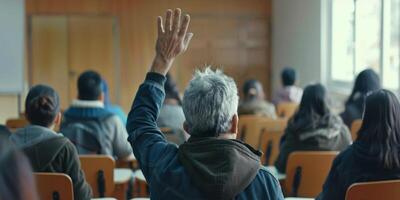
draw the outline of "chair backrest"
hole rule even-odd
[[[25,127],[25,126],[29,125],[28,119],[27,121],[25,118],[14,118],[12,119],[7,119],[6,123],[6,127],[11,131],[13,132],[17,129]]]
[[[269,119],[264,117],[253,115],[242,115],[240,116],[239,117],[239,125],[237,139],[241,140],[252,146],[253,148],[258,149],[260,136],[262,134],[264,126],[263,123],[266,119],[267,121]]]
[[[109,156],[103,155],[84,155],[79,156],[81,164],[82,170],[84,171],[86,180],[92,188],[94,197],[99,197],[112,196],[115,188],[114,178],[114,174],[115,162],[113,158]]]
[[[374,182],[356,183],[350,186],[347,191],[346,196],[346,200],[374,200],[378,199],[391,200],[396,200],[400,199],[400,180],[391,180],[387,181],[378,181]]]
[[[360,119],[356,119],[358,120],[354,120],[352,123],[351,128],[351,132],[352,140],[355,141],[357,137],[358,132],[360,129],[362,124],[362,120]]]
[[[71,178],[68,175],[60,173],[34,173],[35,178],[40,199],[51,200],[74,200],[73,186]]]
[[[286,173],[285,190],[288,195],[295,197],[305,197],[314,198],[322,191],[322,187],[325,180],[328,175],[333,161],[339,152],[333,151],[298,151],[290,154],[287,164]]]
[[[273,165],[279,154],[280,140],[284,133],[284,131],[287,125],[287,120],[285,119],[278,119],[274,120],[270,119],[271,120],[266,120],[263,124],[265,127],[260,137],[260,143],[259,147],[260,149],[263,153],[263,155],[261,159],[263,165]]]
[[[288,119],[293,116],[296,111],[298,107],[298,104],[296,103],[292,103],[286,102],[288,103],[279,103],[277,106],[277,114],[279,117]]]

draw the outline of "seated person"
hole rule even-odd
[[[269,103],[264,100],[265,96],[263,89],[263,88],[260,82],[256,80],[249,80],[247,81],[246,81],[243,87],[244,100],[240,103],[238,110],[239,115],[258,115],[266,117],[273,119],[277,118],[276,113],[275,107],[273,104]]]
[[[334,161],[327,179],[323,187],[323,190],[317,199],[328,200],[345,199],[345,195],[347,190],[352,184],[360,182],[376,181],[396,179],[400,179],[400,159],[399,155],[400,137],[400,122],[399,118],[400,104],[397,98],[392,92],[385,90],[379,90],[366,97],[365,110],[363,119],[363,123],[357,137],[356,141],[348,148],[337,156]]]
[[[185,120],[185,117],[182,108],[182,102],[180,98],[178,90],[174,82],[169,74],[166,75],[166,81],[164,85],[165,97],[157,122],[158,127],[165,127],[171,129],[171,133],[164,133],[168,140],[179,145],[186,141],[188,137],[184,132],[183,128],[183,124]]]
[[[26,99],[25,108],[26,119],[29,121],[30,125],[24,128],[18,130],[10,136],[10,139],[15,145],[23,150],[29,159],[34,171],[37,172],[53,172],[64,173],[70,176],[73,184],[74,194],[75,199],[80,200],[90,199],[92,195],[91,188],[85,180],[85,176],[80,166],[80,161],[74,145],[66,138],[61,134],[54,132],[53,129],[61,120],[59,96],[52,88],[42,85],[37,85],[30,90]]]
[[[186,50],[193,34],[187,33],[189,21],[189,15],[182,17],[184,23],[180,23],[181,9],[175,9],[173,15],[171,10],[167,11],[165,26],[162,22],[162,18],[158,16],[158,38],[156,48],[156,55],[150,70],[136,95],[131,111],[128,116],[127,128],[130,135],[129,139],[144,175],[149,184],[151,199],[267,199],[282,200],[283,196],[279,183],[260,163],[260,152],[235,139],[237,134],[238,122],[237,108],[238,104],[237,88],[233,79],[225,75],[220,71],[214,71],[207,69],[203,72],[196,72],[184,94],[182,105],[186,121],[183,127],[191,136],[187,142],[179,146],[167,142],[157,126],[156,120],[165,97],[164,88],[167,73],[172,66],[175,58]],[[172,29],[170,26],[173,21]]]
[[[378,75],[371,69],[368,69],[361,72],[357,77],[355,81],[354,87],[352,92],[345,104],[345,111],[342,113],[340,115],[346,125],[347,125],[350,129],[354,120],[361,119],[364,110],[365,100],[366,95],[372,92],[381,88],[380,79]]]
[[[61,124],[61,131],[76,147],[79,154],[96,154],[109,155],[117,158],[118,159],[130,159],[133,150],[127,140],[128,134],[122,122],[118,116],[108,111],[104,107],[104,94],[102,91],[102,80],[99,74],[93,71],[86,71],[79,76],[78,83],[78,100],[74,100],[70,108],[64,112],[64,118]]]
[[[288,68],[283,69],[281,73],[281,79],[283,87],[276,91],[273,98],[273,102],[276,106],[277,105],[281,103],[300,103],[303,92],[303,90],[295,85],[296,81],[296,71],[292,68],[286,67]]]
[[[278,158],[275,163],[275,166],[280,173],[285,173],[287,161],[290,154],[295,151],[309,150],[310,151],[341,151],[347,148],[352,143],[351,135],[348,128],[345,126],[340,117],[331,112],[327,104],[327,97],[325,88],[320,84],[314,84],[306,87],[298,110],[295,114],[289,121],[283,137]]]
[[[0,138],[2,136],[7,138],[8,137],[11,135],[11,132],[6,126],[0,125]]]
[[[120,118],[124,125],[126,125],[127,117],[126,113],[123,110],[120,106],[113,104],[112,103],[110,97],[109,88],[107,83],[103,78],[102,83],[102,88],[104,96],[104,108],[110,112],[115,114],[116,115]]]

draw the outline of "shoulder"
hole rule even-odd
[[[263,166],[260,167],[262,168],[260,168],[257,176],[261,176],[264,181],[264,182],[272,184],[279,184],[279,182],[274,175]]]

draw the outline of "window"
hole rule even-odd
[[[399,81],[400,75],[399,70],[400,60],[400,52],[399,48],[400,44],[400,0],[331,0],[331,18],[330,63],[330,67],[328,71],[328,82],[334,84],[350,84],[358,73],[367,68],[372,68],[381,76],[383,87],[394,90],[399,90]]]

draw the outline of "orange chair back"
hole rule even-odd
[[[360,119],[356,120],[355,119],[352,123],[351,128],[351,132],[352,140],[355,141],[357,137],[359,131],[362,125],[362,120]]]
[[[38,192],[40,199],[51,200],[55,199],[68,200],[74,200],[73,186],[71,178],[68,175],[60,173],[34,173],[34,174],[36,181]]]
[[[84,171],[86,180],[92,188],[94,198],[95,197],[101,197],[112,196],[114,192],[115,187],[114,178],[114,174],[115,162],[112,157],[104,155],[79,155],[80,160],[82,169]]]
[[[9,130],[13,132],[17,129],[22,128],[30,124],[29,123],[25,118],[16,118],[14,119],[8,119],[6,122],[6,126]]]
[[[279,103],[277,106],[277,113],[279,117],[288,119],[292,117],[297,110],[298,106],[298,104],[296,103]]]
[[[263,155],[261,159],[263,165],[273,165],[279,154],[280,140],[284,133],[284,131],[287,125],[287,120],[283,119],[278,119],[274,120],[270,119],[272,120],[266,120],[263,124],[265,127],[260,137],[260,141],[259,148],[263,153]]]
[[[378,181],[374,182],[356,183],[350,186],[347,191],[346,196],[346,200],[374,200],[378,199],[391,200],[396,200],[400,199],[400,180],[391,180],[387,181]]]
[[[289,196],[298,197],[303,197],[314,198],[322,191],[322,187],[324,182],[330,171],[333,160],[337,156],[338,152],[334,151],[297,151],[299,152],[294,152],[289,156],[287,165],[286,172],[285,190]]]
[[[239,128],[238,132],[237,139],[241,140],[248,144],[252,146],[253,148],[258,149],[259,145],[259,140],[264,128],[263,121],[267,120],[269,119],[264,117],[253,115],[243,115],[239,116]]]

